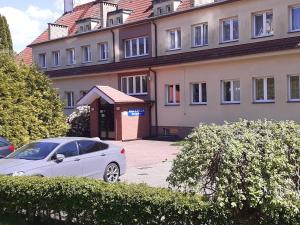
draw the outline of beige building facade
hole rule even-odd
[[[92,88],[98,85],[111,87],[128,95],[143,100],[150,114],[143,118],[145,112],[134,105],[126,105],[128,113],[122,111],[122,116],[131,116],[130,110],[137,111],[136,117],[126,119],[123,126],[114,128],[124,130],[124,135],[132,139],[160,135],[185,136],[200,123],[214,123],[221,124],[225,121],[236,121],[241,118],[250,120],[267,119],[300,121],[300,0],[262,0],[195,1],[159,0],[139,3],[147,5],[154,10],[151,15],[142,19],[134,5],[125,5],[123,9],[133,13],[122,24],[106,27],[81,34],[76,34],[31,45],[33,53],[33,61],[52,78],[54,87],[58,89],[61,96],[66,102],[66,114],[70,114],[76,107],[77,103],[96,104],[88,101],[82,101]],[[124,126],[131,127],[129,121],[135,121],[134,127],[149,127],[150,131],[145,133],[140,137],[132,129],[128,135]],[[140,19],[130,22],[130,18],[135,16]],[[157,7],[164,7],[160,15]],[[74,59],[72,64],[68,63],[72,57]],[[70,54],[69,49],[74,49],[74,53]],[[144,124],[136,125],[137,121]],[[115,106],[115,113],[119,108]],[[122,5],[121,0],[118,11]]]

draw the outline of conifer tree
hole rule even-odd
[[[12,39],[11,36],[9,28],[7,21],[5,17],[0,15],[0,51],[3,53],[10,53],[10,55],[13,51]]]
[[[10,52],[13,52],[13,46],[11,34],[8,23],[5,16],[2,17],[4,25],[6,32],[7,43],[7,47]]]

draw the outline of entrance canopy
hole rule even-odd
[[[93,103],[96,99],[100,98],[100,97],[106,101],[110,104],[123,103],[144,103],[144,100],[133,97],[126,94],[120,91],[108,86],[94,86],[87,94],[78,101],[77,105],[89,105]]]

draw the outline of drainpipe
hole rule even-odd
[[[155,58],[157,58],[158,54],[158,49],[157,40],[158,40],[157,33],[157,25],[155,21],[151,21],[154,26],[154,31],[155,45]]]
[[[117,62],[116,61],[115,52],[115,34],[113,29],[110,30],[112,34],[113,46],[113,63]]]
[[[154,74],[154,87],[155,91],[154,89],[155,107],[155,135],[158,136],[158,109],[157,104],[158,106],[157,101],[157,72],[150,67],[149,70],[151,72]]]

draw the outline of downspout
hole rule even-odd
[[[111,30],[110,30],[112,34],[113,48],[113,63],[117,62],[116,61],[115,52],[115,34],[112,28]]]
[[[155,45],[155,55],[154,55],[156,59],[158,56],[158,50],[157,39],[158,41],[157,32],[157,25],[154,20],[152,21],[151,21],[154,26],[154,31]]]
[[[155,103],[155,136],[158,136],[158,109],[157,104],[158,106],[157,101],[157,72],[150,67],[149,70],[151,72],[154,74],[154,93],[155,97],[154,95],[155,101],[154,99]]]

